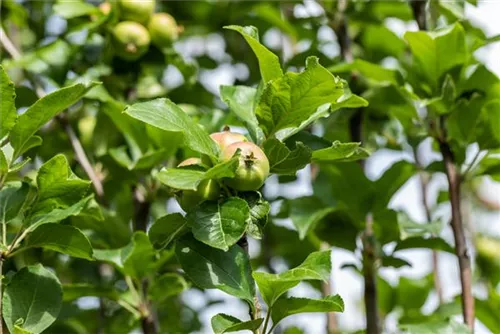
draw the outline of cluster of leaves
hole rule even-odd
[[[202,329],[198,312],[182,300],[181,293],[189,289],[218,289],[247,303],[250,320],[219,313],[210,320],[214,333],[248,330],[258,333],[273,333],[282,319],[297,313],[344,311],[342,298],[326,293],[320,298],[295,298],[288,292],[302,281],[319,290],[330,280],[330,250],[320,250],[334,246],[359,254],[360,242],[369,221],[373,224],[376,266],[399,268],[413,265],[400,255],[402,250],[420,248],[454,254],[454,247],[441,236],[446,217],[438,217],[439,209],[449,202],[446,190],[431,208],[428,224],[413,222],[406,212],[392,208],[390,199],[417,173],[432,177],[446,171],[442,160],[423,166],[417,151],[429,139],[437,152],[444,143],[451,148],[464,190],[476,195],[477,180],[487,177],[499,180],[500,118],[500,79],[474,57],[473,51],[494,41],[464,18],[462,4],[437,2],[431,6],[442,27],[433,31],[408,32],[401,38],[383,24],[387,17],[407,22],[414,20],[409,2],[350,1],[342,11],[334,1],[324,1],[319,16],[299,17],[300,3],[232,2],[196,1],[187,6],[181,2],[157,2],[157,10],[169,12],[186,28],[178,46],[193,40],[207,50],[191,54],[171,45],[161,48],[154,45],[137,61],[121,60],[113,46],[112,29],[119,20],[114,8],[109,14],[84,1],[28,2],[2,1],[2,27],[24,54],[1,61],[0,198],[3,321],[11,333],[129,332],[141,326],[144,332],[190,333]],[[271,180],[259,191],[239,192],[227,187],[218,200],[204,202],[185,213],[169,212],[177,192],[196,190],[200,183],[209,179],[219,182],[235,176],[239,158],[219,162],[219,149],[209,135],[227,125],[238,128],[265,152],[270,164]],[[448,317],[460,313],[459,299],[440,304],[430,315],[421,312],[435,284],[432,276],[416,279],[401,277],[396,286],[379,275],[377,281],[381,319],[397,313],[401,330],[409,332],[468,331]],[[499,304],[498,240],[482,235],[475,237],[480,273],[488,285],[488,299],[476,300],[477,318],[493,332],[500,330],[495,312]],[[358,161],[383,148],[408,153],[411,158],[394,163],[375,180],[369,178]],[[250,75],[211,90],[200,78],[223,65],[231,65],[245,63]],[[330,42],[317,38],[317,30],[330,28],[351,41],[353,60],[325,56]],[[261,42],[256,26],[268,33],[276,30],[294,46],[294,55],[280,58]],[[311,168],[312,196],[273,196],[290,185],[303,168]],[[223,36],[228,54],[212,54],[205,36]],[[201,157],[207,168],[173,168],[187,157]],[[64,21],[65,29],[55,33],[47,31],[49,16]],[[247,244],[249,237],[261,243],[261,253],[250,258]],[[181,74],[184,82],[174,87],[166,82],[173,69]],[[471,164],[465,160],[470,144],[478,145],[480,152]],[[361,273],[367,264],[361,259],[343,266]],[[82,297],[98,297],[99,307],[82,307]],[[345,37],[336,26],[342,15],[349,18]],[[352,136],[352,123],[357,119],[363,125],[361,137]],[[287,268],[277,273],[271,259],[282,259]],[[94,175],[90,175],[81,154],[88,156]],[[287,229],[280,222],[285,218],[293,223]],[[397,65],[387,69],[387,58]],[[299,51],[299,42],[311,42]]]

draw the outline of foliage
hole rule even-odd
[[[218,334],[247,330],[258,334],[303,332],[286,321],[297,314],[344,312],[343,290],[331,293],[332,256],[335,260],[338,247],[354,254],[354,262],[339,264],[374,285],[379,299],[366,307],[367,320],[374,314],[382,329],[390,313],[402,332],[469,332],[471,325],[449,319],[462,312],[459,299],[442,300],[430,314],[421,310],[431,294],[440,290],[440,276],[404,277],[388,282],[379,269],[419,266],[403,254],[406,249],[422,249],[462,256],[459,236],[464,234],[454,213],[451,219],[456,242],[450,242],[445,211],[473,197],[478,204],[488,204],[476,188],[485,179],[500,181],[500,79],[476,58],[474,51],[499,39],[488,36],[464,16],[464,1],[429,3],[426,25],[398,36],[384,23],[386,18],[406,23],[418,18],[418,1],[324,1],[320,2],[206,1],[146,1],[138,5],[126,0],[99,3],[95,1],[9,1],[1,1],[2,59],[0,70],[0,240],[1,316],[9,333],[126,333],[141,330],[145,333],[185,333],[213,331]],[[475,296],[475,317],[492,332],[500,331],[495,312],[499,306],[498,285],[500,281],[499,240],[481,229],[468,240],[478,254],[471,279],[488,290],[487,299]],[[202,293],[205,308],[220,301],[210,299],[209,288],[240,299],[245,319],[229,308],[211,317],[211,324],[202,323],[203,312],[187,300],[190,293]],[[426,223],[419,222],[391,201],[410,180],[422,182]],[[263,155],[245,154],[241,146],[228,158],[210,134],[221,131],[239,132]],[[374,177],[368,174],[364,160],[390,150],[402,157]],[[235,186],[249,169],[263,163],[270,168],[257,176],[268,179],[262,188],[253,186],[248,175],[246,187]],[[450,187],[430,200],[427,186],[445,173]],[[443,158],[423,166],[421,152],[429,143]],[[301,196],[294,181],[304,177],[311,192]],[[303,286],[313,289],[316,295],[298,296]],[[191,205],[177,205],[193,193],[197,196]],[[186,158],[198,158],[193,165],[178,166]],[[329,332],[345,331],[332,323],[328,320]],[[364,330],[364,321],[360,321],[349,330]],[[317,14],[301,15],[313,5]],[[204,194],[206,184],[213,186],[211,194]],[[480,151],[471,159],[471,146]],[[335,56],[330,53],[332,46],[340,50]],[[95,299],[97,307],[84,304]]]

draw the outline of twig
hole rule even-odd
[[[449,192],[451,207],[451,211],[452,215],[451,224],[455,241],[455,251],[458,258],[460,272],[460,276],[462,292],[462,311],[465,324],[473,331],[474,327],[474,298],[472,292],[472,281],[471,262],[468,254],[461,212],[460,187],[460,174],[456,167],[454,156],[447,142],[441,140],[440,149],[442,154],[449,186]]]
[[[416,20],[420,30],[427,30],[427,23],[425,10],[426,2],[425,0],[412,0],[410,1],[415,20]]]
[[[481,150],[479,148],[478,151],[470,163],[467,167],[465,171],[460,175],[461,180],[463,180],[465,179],[467,175],[476,164],[478,160],[479,159],[481,154]]]
[[[70,140],[77,159],[80,164],[91,181],[97,195],[100,199],[104,199],[104,190],[101,182],[90,162],[83,148],[79,139],[69,123],[64,121],[62,117],[55,117],[64,128]],[[6,34],[2,27],[0,27],[0,41],[8,53],[15,59],[19,59],[22,55],[20,51],[15,47]],[[35,91],[39,98],[41,98],[46,95],[46,93],[41,86],[34,83]]]
[[[428,200],[428,189],[429,181],[427,177],[423,171],[419,172],[421,190],[422,194],[421,201],[422,199],[422,206],[424,209],[427,223],[432,223],[432,216]],[[432,261],[433,273],[433,277],[434,287],[436,291],[440,305],[443,304],[443,293],[440,280],[439,273],[439,259],[437,250],[432,250],[432,255],[431,257]],[[417,150],[413,150],[415,163],[420,170],[422,166],[419,158]]]

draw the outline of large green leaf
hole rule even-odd
[[[231,178],[235,176],[235,172],[239,163],[238,157],[235,157],[227,161],[220,163],[206,171],[202,171],[198,169],[192,169],[191,167],[171,168],[162,169],[156,176],[161,183],[175,189],[184,190],[196,190],[201,181],[208,179],[214,179]]]
[[[118,291],[111,286],[100,286],[84,283],[75,283],[71,284],[63,284],[63,301],[72,301],[82,297],[86,297],[90,296],[101,297],[107,298],[113,300],[118,300],[120,295]]]
[[[42,224],[59,222],[69,217],[73,216],[77,216],[81,214],[87,210],[92,208],[94,202],[93,199],[93,195],[91,195],[66,208],[62,209],[54,209],[50,211],[41,213],[35,215],[30,217],[27,223],[29,225],[29,229],[33,230]]]
[[[73,2],[60,1],[53,6],[53,9],[56,14],[66,19],[69,19],[77,17],[82,16],[98,13],[98,9],[97,7],[83,1],[71,1]]]
[[[399,283],[396,292],[397,304],[401,306],[406,311],[414,309],[418,310],[424,305],[433,286],[431,276],[421,278],[413,279],[405,277],[400,277]]]
[[[26,145],[31,137],[46,123],[60,112],[74,104],[88,92],[88,91],[99,83],[94,82],[87,83],[78,83],[71,86],[65,87],[55,91],[47,95],[40,99],[31,106],[19,117],[10,134],[10,141],[15,150],[14,157],[17,157],[21,154],[26,151]]]
[[[290,297],[282,297],[277,300],[272,307],[271,316],[273,323],[273,328],[284,318],[294,314],[316,312],[344,312],[344,303],[342,299],[339,295],[332,295],[321,299],[314,299]]]
[[[94,258],[97,260],[107,262],[112,264],[125,274],[139,279],[142,278],[151,272],[154,268],[154,262],[155,252],[146,234],[139,231],[134,233],[131,241],[126,247],[115,249],[94,249]]]
[[[15,274],[10,282],[5,289],[2,300],[3,312],[3,318],[9,331],[13,332],[15,323],[25,330],[35,333],[41,333],[55,321],[59,313],[61,307],[63,291],[60,282],[54,274],[40,264],[25,267]]]
[[[389,203],[394,194],[415,174],[416,170],[414,164],[404,161],[399,161],[389,167],[379,179],[375,181],[375,189],[377,189],[377,194],[374,206],[375,206],[374,210],[380,210],[385,208]]]
[[[298,127],[305,121],[315,114],[318,108],[323,105],[332,105],[339,104],[352,95],[346,88],[346,82],[333,75],[325,68],[320,65],[316,57],[308,57],[306,64],[306,69],[299,74],[291,72],[286,73],[285,75],[269,83],[264,89],[256,109],[257,118],[266,135],[271,136],[281,129]]]
[[[500,148],[500,99],[494,99],[485,104],[482,108],[481,111],[480,121],[477,127],[477,141],[481,149],[493,149]]]
[[[148,232],[149,238],[151,242],[155,248],[165,248],[176,238],[187,230],[188,230],[187,226],[188,222],[185,217],[178,213],[174,213],[161,217],[157,219],[151,227]]]
[[[225,26],[224,28],[236,31],[240,33],[245,39],[257,57],[259,64],[262,80],[266,83],[277,78],[281,77],[283,74],[279,61],[278,57],[259,42],[258,29],[252,26],[246,26],[244,27],[233,25],[229,26]]]
[[[237,245],[232,246],[227,252],[210,247],[198,241],[189,235],[186,235],[176,241],[176,255],[187,276],[198,286],[205,289],[218,289],[237,297],[246,300],[249,304],[253,305],[253,300],[255,293],[255,284],[251,274],[251,269],[249,259],[241,247]]]
[[[263,272],[254,272],[253,276],[259,288],[259,290],[265,302],[271,307],[281,295],[304,280],[316,280],[327,281],[330,277],[331,266],[330,253],[329,249],[328,251],[314,252],[309,254],[302,264],[297,267],[279,274],[271,274]]]
[[[439,250],[447,252],[453,254],[455,253],[453,247],[444,240],[442,238],[436,237],[425,238],[420,236],[414,236],[416,237],[411,237],[398,242],[394,250],[397,251],[406,249],[410,249],[421,248]]]
[[[222,100],[228,105],[230,110],[242,121],[245,123],[251,136],[255,142],[260,143],[263,139],[263,134],[261,129],[259,128],[257,119],[254,111],[256,102],[257,90],[256,88],[244,86],[220,86],[220,95]]]
[[[250,211],[250,220],[246,232],[251,236],[256,239],[262,239],[263,235],[263,230],[268,221],[268,217],[270,210],[270,206],[269,202],[262,198],[262,195],[258,192],[245,192],[243,193],[239,193],[238,196],[246,201],[249,207]]]
[[[15,102],[16,94],[15,92],[14,83],[11,81],[3,67],[0,65],[0,129],[0,140],[14,127],[17,117]]]
[[[311,150],[306,146],[299,142],[296,143],[295,149],[291,150],[283,143],[279,140],[275,138],[270,138],[264,142],[263,147],[265,153],[269,160],[270,168],[271,173],[286,175],[295,175],[297,171],[302,169],[311,161]]]
[[[342,143],[338,141],[333,142],[331,147],[313,151],[312,156],[312,160],[316,162],[337,162],[354,161],[367,158],[370,154],[368,151],[361,147],[360,148],[360,143]]]
[[[183,141],[184,145],[197,152],[208,155],[215,158],[217,155],[218,149],[215,143],[203,129],[178,106],[168,99],[161,98],[146,102],[142,102],[131,105],[125,108],[124,112],[132,117],[159,129],[171,132],[177,132],[183,134]]]
[[[41,166],[38,172],[37,178],[38,194],[37,200],[33,208],[34,216],[47,213],[56,208],[66,208],[74,204],[83,199],[90,189],[90,182],[80,179],[73,173],[69,167],[68,161],[64,155],[60,154],[54,157]]]
[[[288,204],[290,208],[289,217],[292,221],[298,232],[301,240],[305,238],[309,231],[315,227],[318,222],[319,222],[329,214],[335,211],[334,207],[329,207],[322,202],[317,196],[307,196],[294,199],[288,200]]]
[[[52,250],[75,257],[93,260],[93,251],[89,239],[80,230],[70,225],[52,224],[43,224],[34,229],[28,236],[26,242],[23,246],[27,248],[40,247]]]
[[[27,183],[17,182],[8,182],[0,191],[0,222],[3,224],[9,223],[12,220],[17,217],[20,212],[21,212],[27,198],[29,191],[29,186]]]
[[[425,76],[429,81],[430,85],[433,89],[435,93],[438,88],[440,78],[448,71],[454,67],[465,63],[467,59],[467,54],[464,29],[458,22],[452,25],[433,32],[426,32],[422,31],[414,32],[406,32],[405,37],[411,49],[415,61],[418,68]]]
[[[443,333],[464,334],[469,334],[471,333],[466,325],[457,322],[453,320],[445,321],[447,320],[437,320],[439,321],[434,321],[415,324],[404,324],[400,326],[404,334],[420,334],[424,333],[429,334],[439,334]]]
[[[155,302],[161,302],[168,298],[179,294],[190,286],[188,284],[182,276],[176,273],[165,273],[159,277],[155,278],[152,283],[148,290],[149,299]]]
[[[251,219],[249,206],[243,199],[236,197],[231,197],[221,202],[206,201],[199,205],[195,210],[188,213],[187,218],[191,227],[194,237],[200,241],[212,247],[226,251],[242,237]]]
[[[380,65],[376,64],[360,59],[357,59],[350,63],[344,63],[332,66],[329,69],[331,72],[336,74],[341,73],[350,73],[353,71],[359,72],[362,76],[376,84],[383,85],[391,84],[396,85],[400,85],[402,82],[402,78],[401,74],[397,71],[392,69],[385,68]]]
[[[231,332],[241,331],[248,330],[254,332],[259,328],[263,321],[263,318],[256,319],[247,321],[242,321],[232,316],[225,314],[219,313],[212,317],[211,321],[212,329],[214,332],[214,334],[221,334]]]

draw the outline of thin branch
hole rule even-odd
[[[451,224],[455,241],[455,251],[458,258],[462,293],[462,311],[465,324],[473,331],[475,315],[474,306],[474,298],[472,292],[472,279],[471,262],[468,254],[466,241],[462,219],[460,192],[460,174],[455,164],[455,159],[450,147],[446,141],[440,141],[440,149],[442,154],[449,186],[449,192],[451,207],[451,211],[452,215]]]
[[[425,10],[426,4],[427,1],[423,0],[411,0],[410,2],[414,16],[420,30],[427,30],[427,23]]]
[[[97,175],[88,158],[79,139],[76,135],[70,124],[61,117],[56,117],[56,119],[64,128],[70,140],[77,159],[80,164],[91,181],[98,197],[102,199],[104,198],[104,190],[101,181]],[[0,42],[13,59],[18,59],[22,56],[21,52],[17,49],[8,37],[2,27],[0,27]],[[35,91],[39,98],[41,98],[46,95],[46,93],[41,86],[34,83]]]

